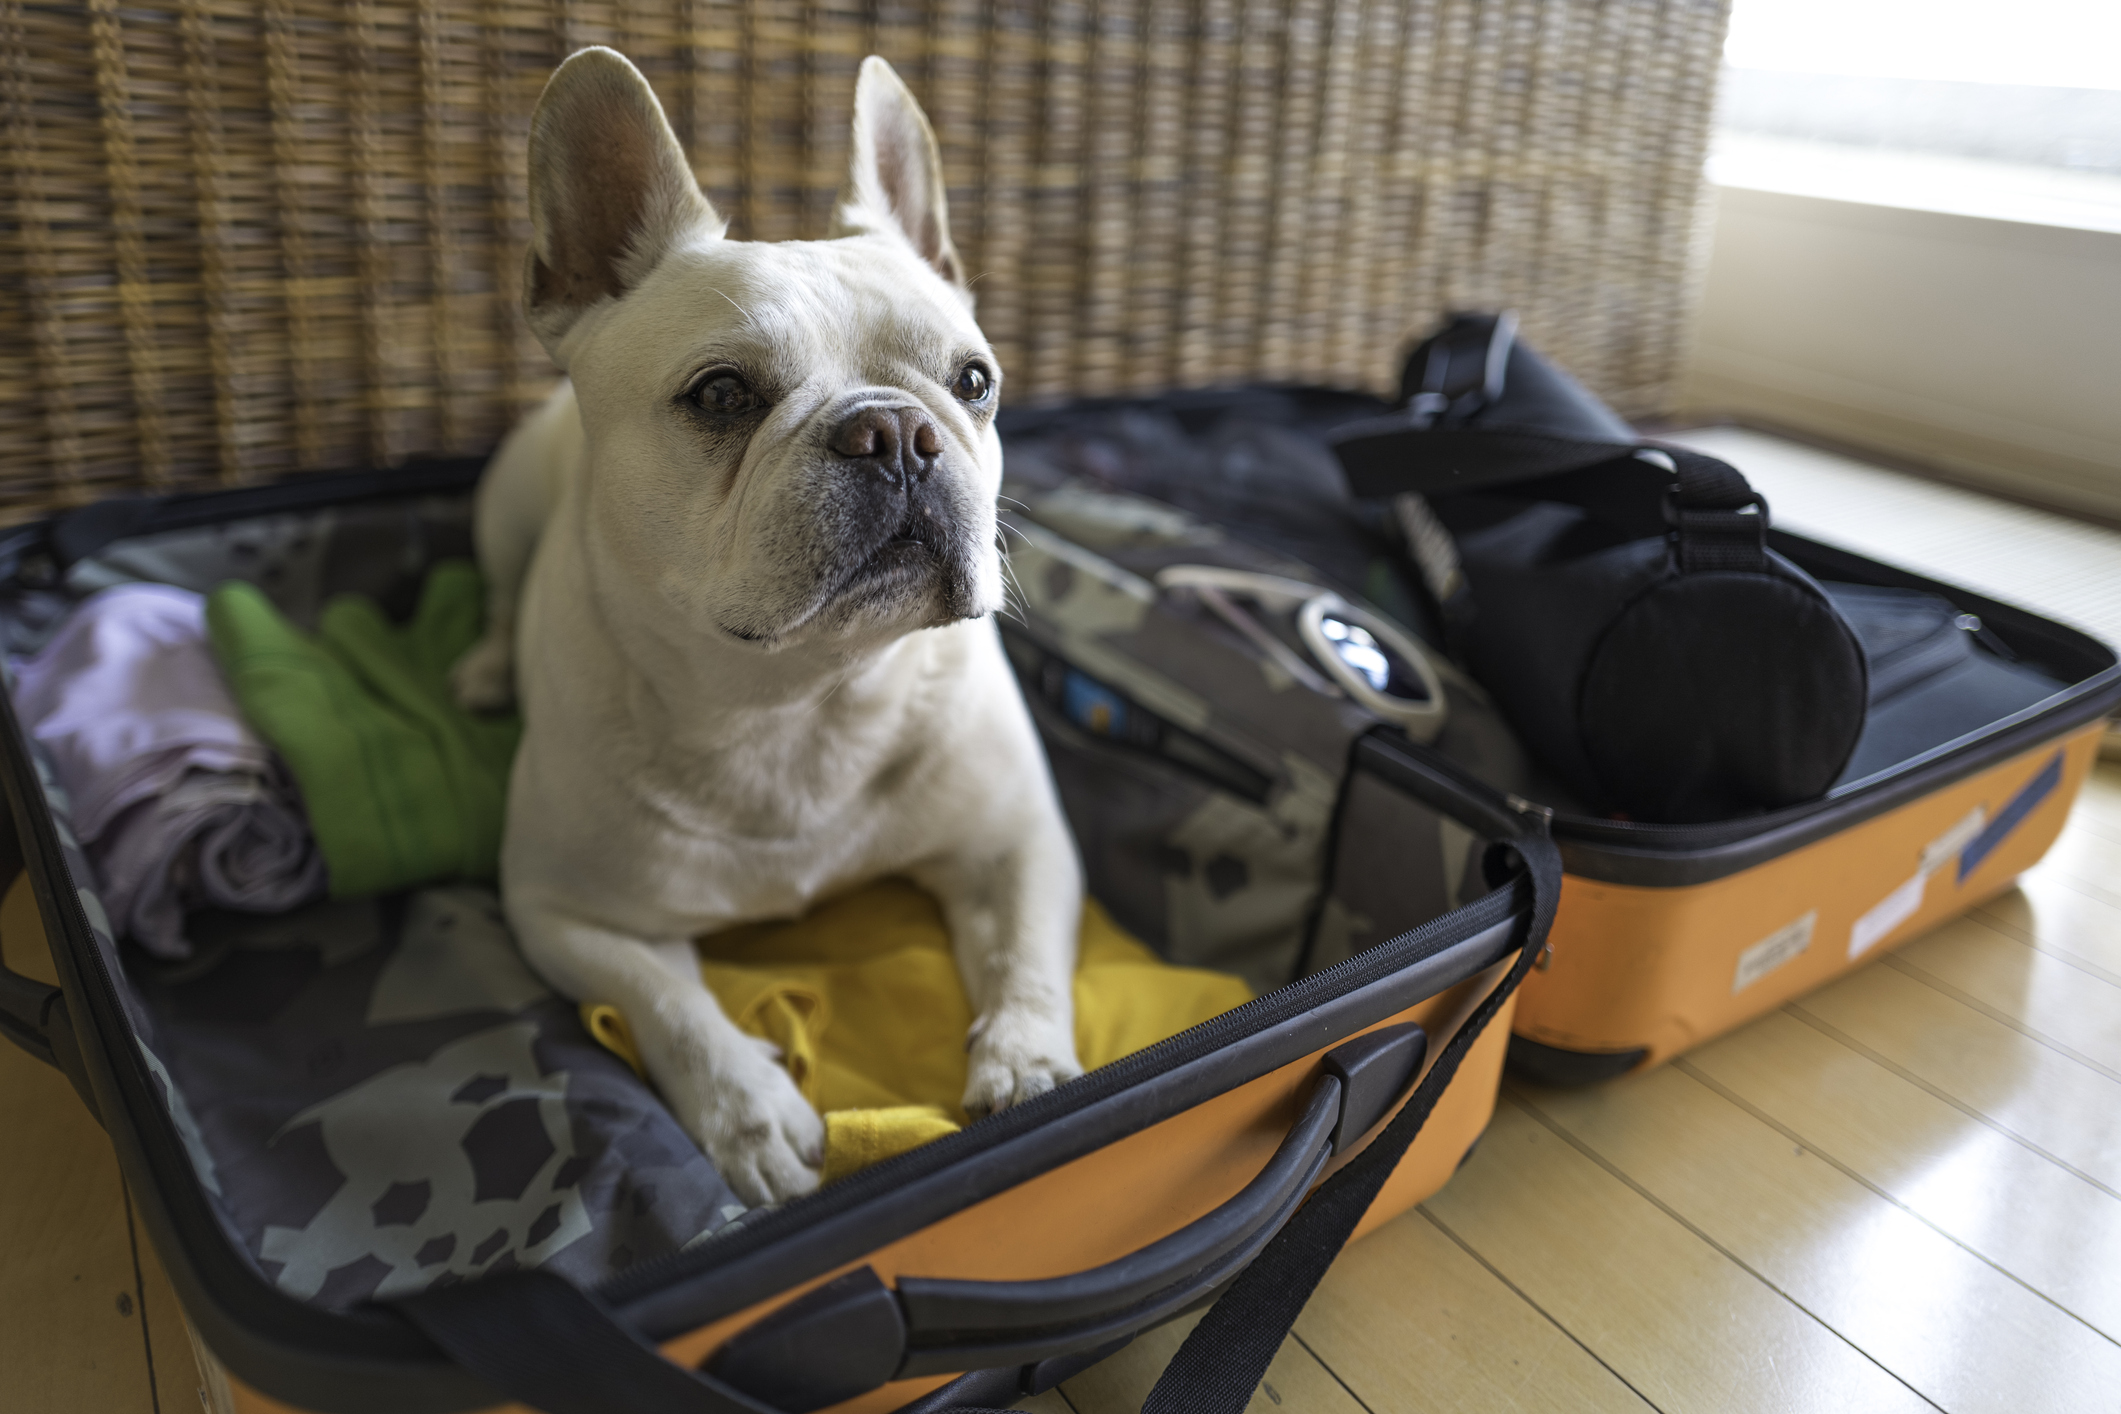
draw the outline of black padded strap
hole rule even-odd
[[[1232,1284],[1185,1341],[1146,1400],[1142,1414],[1241,1414],[1310,1296],[1426,1122],[1468,1052],[1535,963],[1545,945],[1560,893],[1562,866],[1557,848],[1542,829],[1509,844],[1526,865],[1532,900],[1518,954],[1504,978],[1459,1029],[1396,1117],[1360,1155],[1320,1186],[1259,1257]]]
[[[1412,351],[1402,372],[1402,398],[1411,426],[1427,429],[1440,425],[1460,425],[1503,397],[1509,358],[1515,342],[1519,319],[1513,310],[1491,315],[1456,314],[1446,328]]]
[[[1721,460],[1681,448],[1660,447],[1674,461],[1677,477],[1667,495],[1666,516],[1674,531],[1679,568],[1683,572],[1720,571],[1765,572],[1768,567],[1766,536],[1770,521],[1766,501],[1737,470]]]
[[[434,1289],[397,1301],[397,1308],[462,1367],[514,1401],[551,1414],[776,1414],[772,1409],[708,1375],[678,1366],[612,1313],[600,1298],[547,1271],[527,1270]]]
[[[1517,338],[1513,314],[1454,314],[1444,328],[1412,350],[1402,375],[1402,404],[1385,415],[1342,423],[1326,435],[1342,464],[1350,492],[1360,498],[1382,498],[1406,492],[1450,494],[1497,488],[1612,460],[1641,445],[1636,432],[1589,392]]]

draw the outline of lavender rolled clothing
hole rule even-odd
[[[182,916],[190,908],[213,906],[261,913],[287,910],[323,895],[327,876],[292,781],[270,749],[246,724],[207,643],[203,596],[166,585],[130,584],[105,589],[81,603],[42,651],[16,664],[15,707],[26,731],[43,744],[72,803],[72,825],[97,873],[103,900],[117,929],[160,957],[188,956]]]

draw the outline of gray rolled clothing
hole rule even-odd
[[[191,950],[184,931],[184,913],[192,907],[217,907],[264,914],[292,909],[323,895],[327,872],[290,784],[271,773],[190,771],[166,792],[135,803],[88,846],[114,925],[150,952],[165,958],[185,958]]]
[[[243,718],[208,646],[201,595],[167,585],[127,584],[103,590],[82,603],[41,650],[15,665],[14,704],[27,732],[44,747],[72,803],[74,827],[101,884],[116,928],[161,957],[187,957],[183,914],[205,906],[264,913],[292,908],[322,895],[328,881],[297,792],[283,766]]]

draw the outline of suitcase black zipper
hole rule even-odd
[[[1884,773],[1837,787],[1818,801],[1742,819],[1702,824],[1667,824],[1612,820],[1552,810],[1552,831],[1571,874],[1597,881],[1651,887],[1677,887],[1709,882],[1744,870],[1888,811],[2108,715],[2121,705],[2121,666],[2113,666],[1980,733],[1943,744]],[[1363,738],[1360,753],[1387,776],[1416,767],[1452,781],[1459,789],[1507,808],[1513,798],[1478,779],[1439,754],[1383,727]]]

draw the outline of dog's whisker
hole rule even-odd
[[[1002,613],[1028,626],[1027,610],[1028,598],[1024,591],[1020,580],[1005,558],[1002,565],[1004,579]]]
[[[1005,542],[1000,548],[999,567],[1003,583],[1004,602],[1006,608],[1012,598],[1022,599],[1021,582],[1007,552],[1007,546]]]
[[[1012,595],[1021,598],[1023,594],[1021,581],[1008,559],[1004,557],[1001,562],[1001,569],[1004,582],[1004,591],[1005,599]]]
[[[806,715],[811,715],[819,712],[822,708],[840,689],[854,675],[850,672],[842,675],[833,682],[832,686],[813,703],[807,710]]]
[[[749,311],[719,288],[714,288],[713,292],[722,298],[748,320],[756,321]]]

